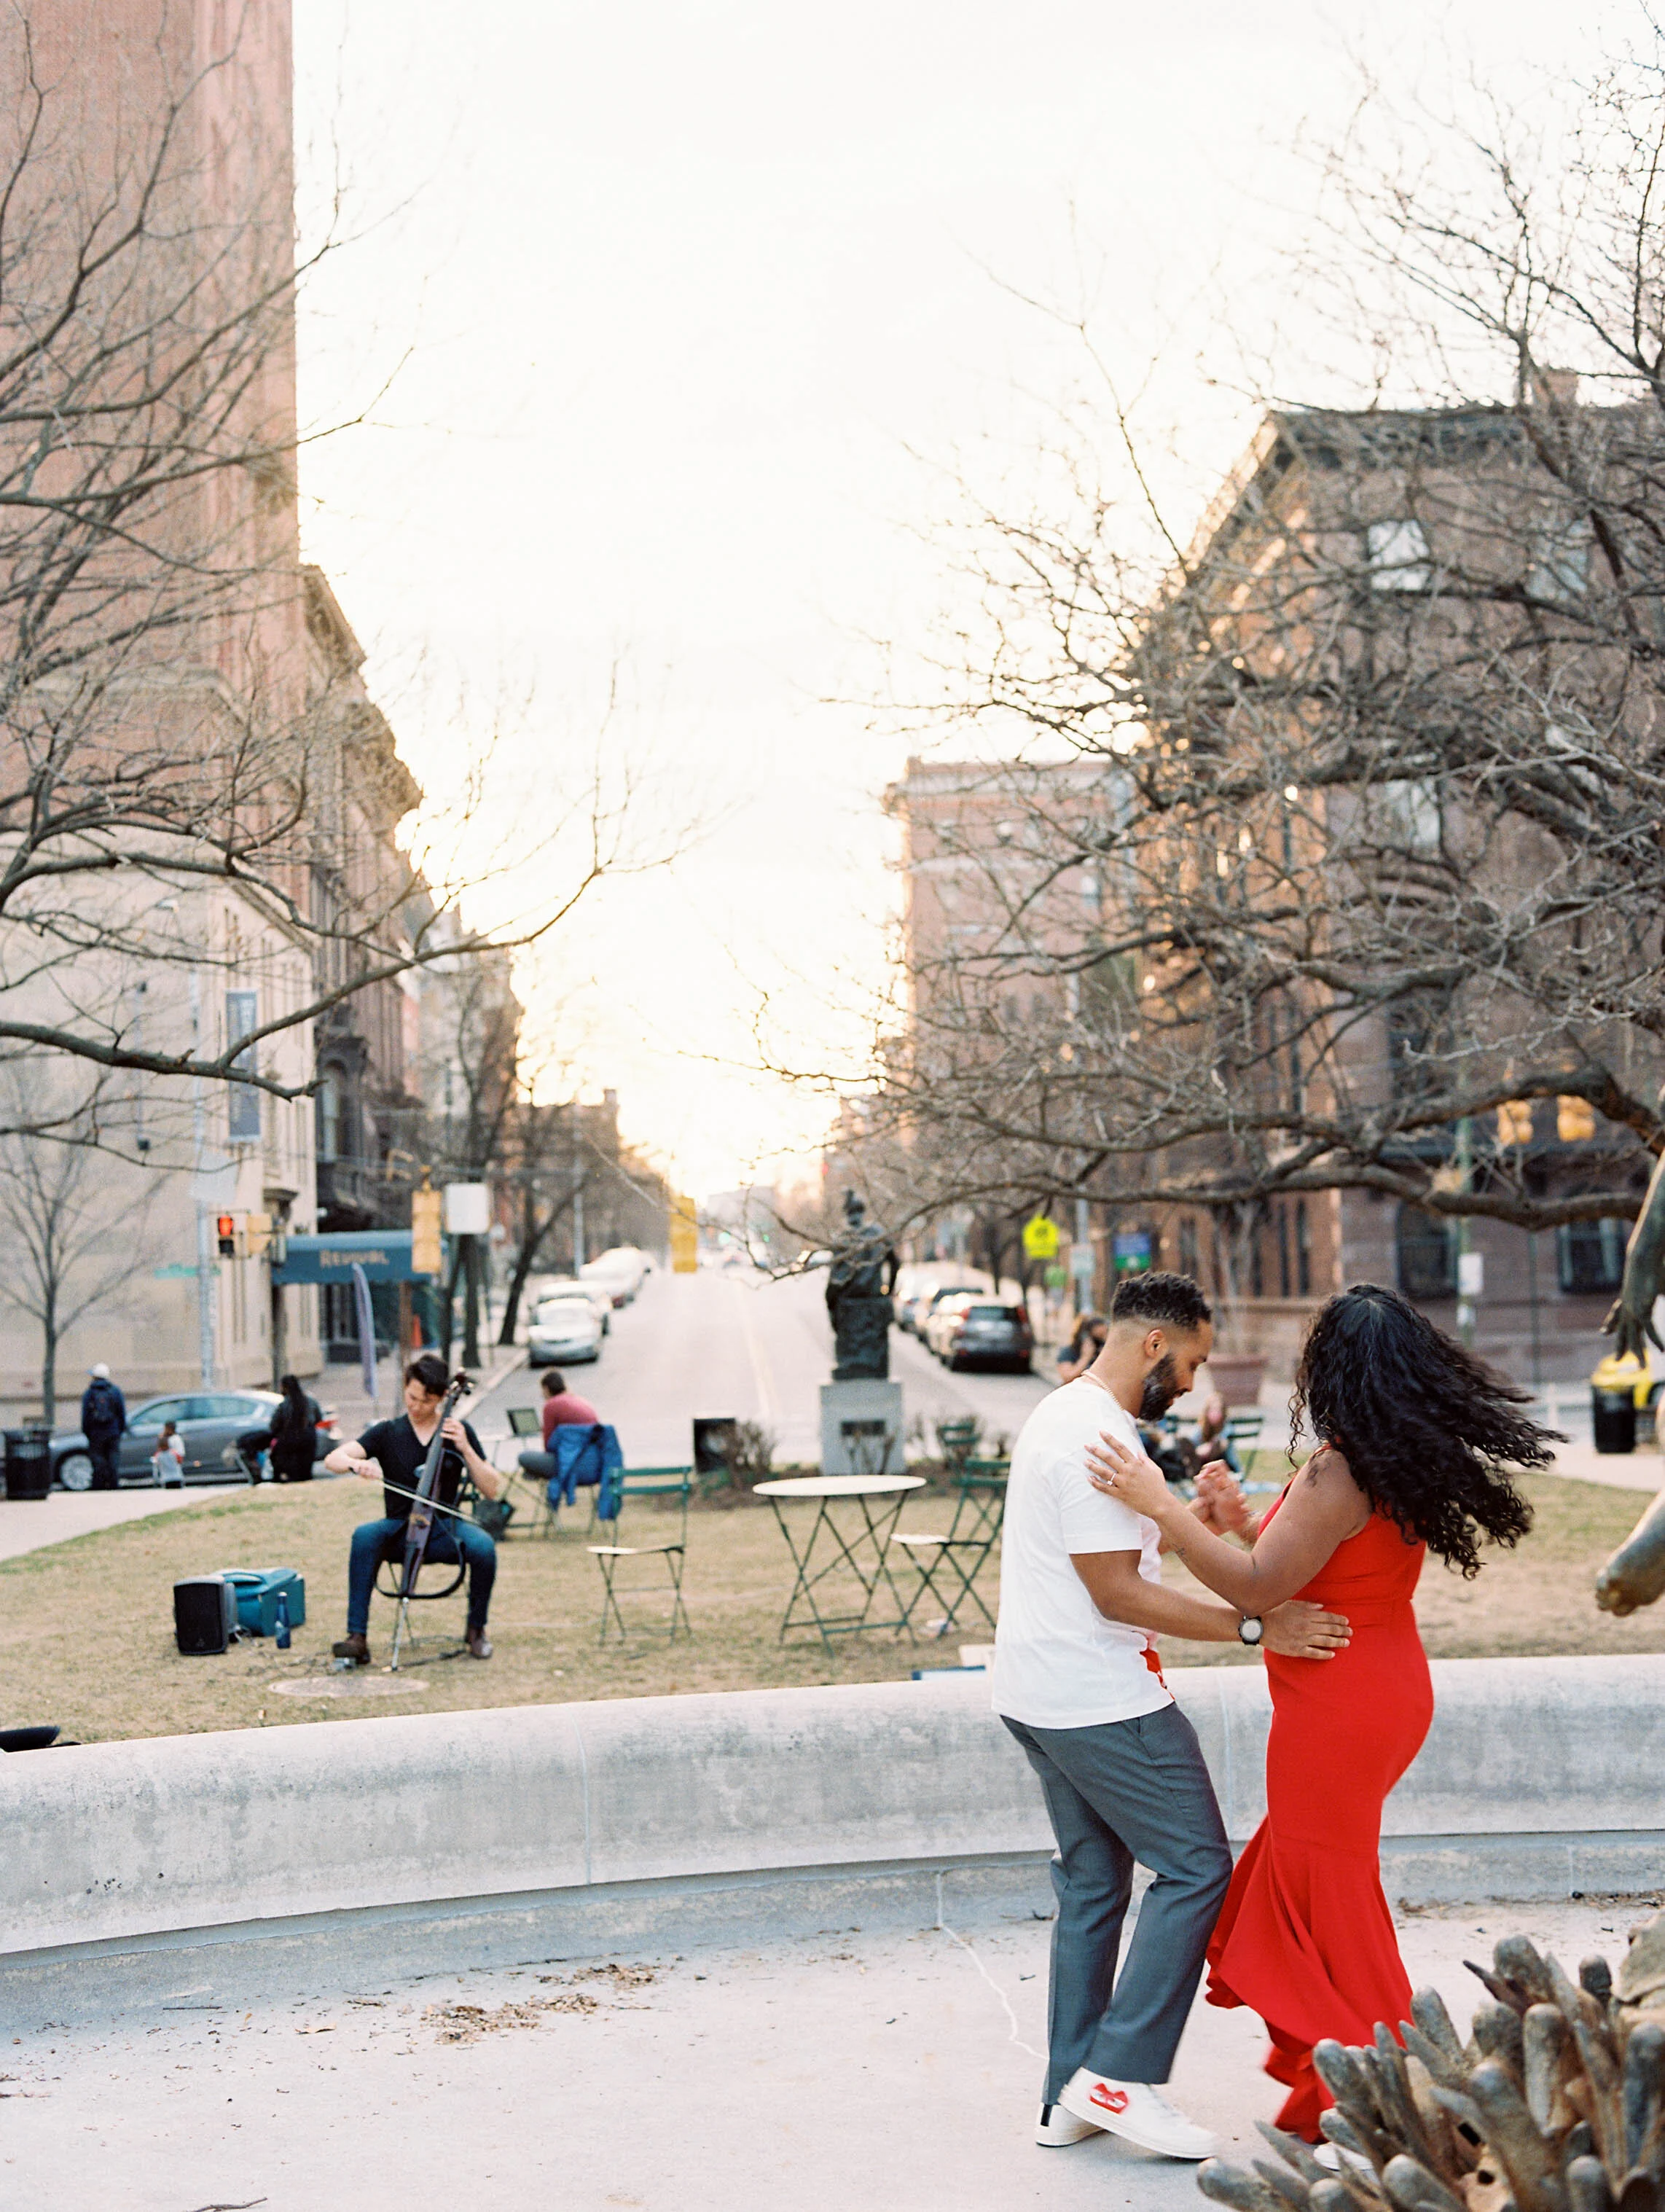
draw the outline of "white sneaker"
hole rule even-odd
[[[1098,2124],[1082,2120],[1066,2110],[1061,2104],[1042,2105],[1036,2130],[1035,2141],[1042,2147],[1064,2147],[1083,2141],[1102,2130]]]
[[[1113,2081],[1084,2067],[1079,2069],[1061,2092],[1059,2101],[1072,2115],[1139,2148],[1172,2159],[1199,2161],[1216,2156],[1219,2146],[1208,2131],[1188,2119],[1152,2084]]]
[[[1374,2176],[1375,2169],[1368,2160],[1353,2151],[1326,2141],[1322,2144],[1309,2147],[1314,2160],[1329,2171],[1339,2173],[1349,2172]]]

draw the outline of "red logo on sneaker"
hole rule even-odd
[[[1090,2094],[1089,2101],[1096,2106],[1118,2115],[1125,2112],[1129,2103],[1129,2097],[1125,2090],[1110,2088],[1105,2082],[1096,2082]]]

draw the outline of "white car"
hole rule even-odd
[[[534,1313],[544,1303],[562,1297],[586,1299],[597,1313],[604,1336],[610,1333],[612,1301],[603,1288],[570,1277],[545,1277],[537,1280],[529,1304],[529,1310]]]
[[[638,1293],[647,1272],[644,1255],[635,1247],[618,1247],[605,1251],[578,1270],[582,1282],[606,1293],[616,1308],[629,1304]]]
[[[542,1298],[533,1311],[527,1338],[528,1358],[533,1365],[592,1362],[600,1357],[603,1327],[590,1294],[580,1287],[580,1291]]]

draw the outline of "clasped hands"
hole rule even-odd
[[[1133,1452],[1108,1431],[1086,1448],[1088,1477],[1095,1488],[1157,1523],[1167,1534],[1177,1516],[1192,1518],[1219,1539],[1243,1531],[1253,1517],[1240,1486],[1225,1462],[1206,1463],[1195,1479],[1196,1499],[1188,1507],[1177,1499],[1160,1470],[1145,1454]],[[1307,1600],[1288,1599],[1263,1613],[1263,1649],[1285,1657],[1333,1659],[1351,1640],[1351,1630],[1346,1617]]]

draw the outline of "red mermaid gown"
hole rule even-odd
[[[1328,1662],[1265,1656],[1273,1710],[1267,1756],[1267,1814],[1238,1863],[1208,1951],[1208,2002],[1225,2007],[1248,2005],[1262,2016],[1273,2044],[1266,2070],[1290,2089],[1277,2124],[1310,2141],[1318,2139],[1318,2113],[1332,2101],[1311,2064],[1313,2045],[1328,2037],[1352,2045],[1370,2043],[1378,2021],[1394,2029],[1407,2016],[1411,1991],[1380,1881],[1379,1849],[1382,1802],[1423,1744],[1433,1714],[1431,1680],[1412,1605],[1426,1547],[1406,1541],[1395,1522],[1376,1513],[1360,1533],[1343,1543],[1298,1596],[1347,1615],[1352,1637],[1347,1650]]]

